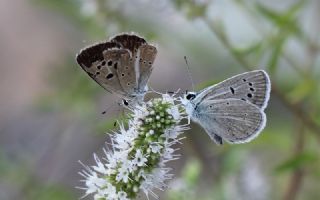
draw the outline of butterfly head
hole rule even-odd
[[[190,104],[193,99],[195,99],[196,95],[196,93],[194,92],[190,92],[186,91],[186,92],[183,96],[182,98],[181,96],[181,103],[184,105]]]
[[[193,100],[196,96],[196,93],[194,92],[187,92],[184,98],[189,101]]]
[[[196,98],[196,93],[194,92],[186,92],[186,93],[182,99],[181,97],[181,101],[182,105],[184,105],[186,112],[188,116],[188,121],[190,124],[190,117],[192,116],[194,109],[194,105],[192,101],[192,100]]]

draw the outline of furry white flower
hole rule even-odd
[[[128,129],[124,128],[124,125],[120,125],[120,130],[111,136],[112,150],[104,150],[105,155],[103,159],[99,159],[94,153],[94,156],[97,165],[92,167],[84,166],[85,170],[79,173],[84,177],[85,187],[80,189],[86,190],[85,196],[92,194],[95,200],[107,199],[124,200],[134,199],[141,189],[147,196],[151,195],[157,199],[157,195],[152,191],[155,189],[163,189],[166,185],[166,181],[172,178],[172,174],[169,173],[171,169],[165,167],[165,163],[172,160],[178,159],[179,155],[174,155],[175,150],[172,146],[180,141],[179,135],[189,128],[187,125],[181,125],[181,120],[186,117],[184,111],[177,102],[175,98],[169,95],[163,95],[162,98],[155,99],[137,106],[133,110],[128,125]]]
[[[146,161],[147,163],[147,158],[144,157],[140,149],[139,148],[136,152],[135,159],[133,161],[134,164],[140,167],[145,165]]]

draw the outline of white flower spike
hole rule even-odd
[[[120,130],[111,137],[112,151],[104,150],[105,154],[104,158],[100,159],[94,154],[96,165],[91,167],[84,166],[85,170],[79,173],[84,177],[85,188],[86,192],[84,196],[93,195],[95,200],[134,200],[141,189],[149,199],[149,194],[155,198],[159,197],[152,191],[155,189],[163,190],[166,186],[166,181],[173,177],[169,173],[171,169],[164,166],[169,161],[178,159],[179,155],[174,154],[175,150],[172,146],[181,140],[180,134],[189,128],[186,124],[181,125],[181,120],[187,117],[184,110],[174,97],[166,94],[162,98],[154,99],[140,105],[135,108],[128,123],[129,127],[126,130],[123,125],[120,125]]]

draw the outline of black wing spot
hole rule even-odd
[[[96,72],[95,76],[96,75],[99,75],[100,73],[101,72]]]
[[[146,64],[146,61],[144,59],[143,63]]]
[[[226,104],[229,105],[231,103],[227,102]]]
[[[127,70],[130,68],[127,66],[124,68]]]
[[[111,73],[109,73],[106,77],[107,79],[111,79],[114,75]]]
[[[150,61],[147,63],[150,65],[153,63]]]
[[[139,62],[142,62],[142,58],[141,59],[140,57]]]
[[[128,81],[127,86],[130,86],[130,83]]]
[[[233,87],[230,87],[231,93],[234,94],[235,92],[235,91]]]
[[[113,66],[115,70],[116,68],[117,70],[117,64],[119,63],[115,62]]]
[[[254,88],[250,88],[250,91],[255,91]]]
[[[248,80],[244,79],[242,80],[245,82]]]
[[[97,68],[99,70],[103,67],[100,65],[98,65]]]
[[[241,99],[241,100],[246,101],[246,99],[242,98]]]
[[[249,93],[246,95],[250,98],[252,98],[252,94],[250,93]]]
[[[126,75],[123,73],[120,75],[123,77]]]
[[[212,108],[212,105],[208,106],[211,108]]]
[[[112,62],[113,63],[110,59],[110,62],[109,60],[107,64],[109,65],[107,66],[112,66]]]
[[[106,63],[106,61],[102,61],[101,65],[104,66]]]
[[[250,82],[247,84],[250,86],[254,85]]]

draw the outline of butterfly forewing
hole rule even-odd
[[[132,54],[136,54],[138,49],[141,45],[146,44],[146,41],[142,38],[135,35],[123,34],[122,35],[118,35],[112,38],[111,41],[112,42],[119,44],[122,48],[127,49],[131,52],[132,52]],[[134,57],[133,55],[131,56]]]
[[[266,118],[264,113],[256,106],[250,103],[241,100],[235,99],[228,99],[224,100],[205,100],[198,105],[195,110],[196,116],[193,118],[205,129],[212,139],[214,139],[215,135],[219,136],[225,140],[231,143],[240,143],[247,142],[256,137],[265,125]]]
[[[93,79],[100,85],[107,90],[113,93],[118,93],[116,94],[125,95],[116,74],[115,70],[112,68],[114,63],[118,62],[121,54],[122,53],[117,44],[108,42],[100,43],[89,47],[83,50],[78,54],[76,59],[78,63],[89,76]]]
[[[231,98],[238,99],[249,102],[257,106],[263,110],[266,106],[267,102],[269,98],[270,88],[270,81],[267,73],[262,70],[257,70],[255,71],[247,72],[230,78],[222,82],[201,91],[197,97],[197,101],[200,102],[204,100],[225,99]]]
[[[80,52],[76,57],[76,59],[79,65],[86,71],[86,69],[91,67],[94,62],[101,61],[104,59],[103,54],[104,51],[110,49],[119,48],[121,47],[117,44],[112,42],[102,42],[104,43],[99,43],[88,47],[80,51]]]

